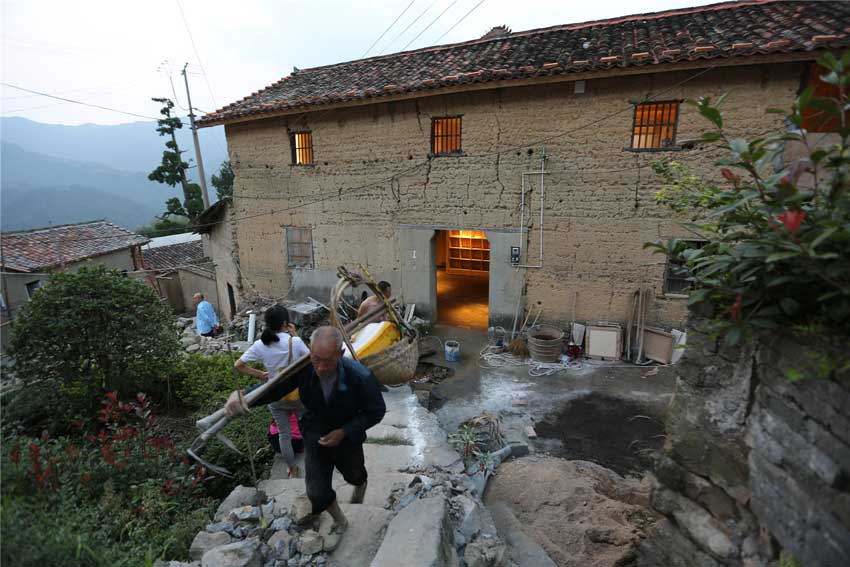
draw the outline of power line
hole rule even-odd
[[[153,120],[158,120],[158,118],[138,114],[109,107],[87,103],[80,101],[57,96],[46,93],[33,90],[4,82],[0,82],[0,84],[8,87],[54,99],[60,100],[67,102],[100,109],[123,114],[131,116]]]
[[[368,53],[386,34],[398,21],[408,10],[415,2],[417,0],[412,0],[404,9],[395,19],[374,42],[370,46],[363,54],[360,58],[361,59],[365,58]]]
[[[457,3],[457,0],[453,0],[451,4],[445,9],[409,42],[401,49],[401,52],[405,50],[413,43],[426,31],[437,21],[450,9]]]
[[[424,9],[413,21],[409,23],[407,27],[403,30],[391,41],[387,44],[381,52],[382,54],[394,43],[402,36],[426,13],[438,2],[435,0]]]
[[[190,28],[181,4],[179,0],[175,0],[178,6],[183,22],[188,34],[199,65],[203,73],[204,79],[208,88],[209,93],[216,108],[218,108],[217,102],[214,96],[204,67],[198,51]]]
[[[339,189],[335,193],[310,201],[284,208],[208,223],[193,225],[194,229],[209,227],[226,222],[237,222],[265,216],[278,214],[320,203],[334,198],[338,198],[377,185],[393,181],[404,174],[424,166],[428,163],[427,159],[425,162],[403,169],[389,177],[359,186],[346,189]],[[465,156],[465,159],[476,157],[480,158],[505,154],[520,149],[544,143],[587,128],[634,109],[634,105],[630,104],[628,106],[585,124],[542,139],[497,151],[483,154]],[[648,102],[684,84],[701,76],[719,65],[719,63],[700,71],[653,95],[648,95],[643,102]],[[67,238],[55,240],[70,241],[82,241],[118,238],[118,235],[108,237],[94,237],[77,239]],[[637,169],[639,167],[629,167],[622,170]],[[577,172],[590,173],[589,171],[576,170]],[[45,243],[51,241],[45,239]]]
[[[486,0],[481,0],[444,33],[432,43],[436,44],[435,45],[447,35],[473,12]]]
[[[139,82],[134,82],[124,87],[116,89],[112,89],[95,94],[86,96],[80,100],[84,101],[91,100],[117,92],[127,90],[136,86]],[[9,109],[4,109],[4,113],[10,113],[23,112],[58,106],[66,103],[65,101],[23,108]],[[25,95],[26,98],[36,97],[42,95]]]

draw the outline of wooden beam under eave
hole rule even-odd
[[[586,80],[680,71],[716,67],[729,67],[810,61],[818,59],[830,50],[818,50],[807,52],[789,53],[692,61],[635,67],[619,68],[519,79],[514,79],[468,84],[375,97],[342,102],[257,113],[241,117],[217,120],[197,125],[201,128],[263,120],[308,113],[410,100],[442,95],[508,88],[553,84]]]

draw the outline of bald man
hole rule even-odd
[[[289,377],[259,399],[255,405],[261,405],[278,400],[297,388],[306,410],[299,423],[304,442],[305,456],[305,478],[307,495],[312,505],[313,520],[326,509],[334,520],[334,530],[340,534],[347,526],[347,521],[338,503],[332,485],[333,472],[335,467],[347,482],[355,486],[350,503],[362,503],[367,488],[367,474],[363,449],[367,430],[381,421],[386,411],[386,407],[373,372],[360,363],[343,356],[343,338],[339,330],[326,325],[315,330],[311,337],[310,354],[312,365]],[[248,410],[241,391],[231,393],[224,407],[230,417]]]

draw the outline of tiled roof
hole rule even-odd
[[[753,0],[733,2],[511,33],[499,37],[428,48],[297,71],[266,88],[202,118],[200,124],[205,126],[292,110],[311,110],[326,104],[351,103],[408,93],[424,96],[434,89],[500,81],[507,81],[623,68],[646,67],[647,73],[666,64],[780,53],[805,52],[822,49],[842,49],[850,45],[850,2]]]
[[[22,272],[29,272],[79,261],[147,243],[149,239],[103,220],[64,225],[18,232],[6,232],[0,235],[2,254],[2,268]]]
[[[196,263],[204,259],[203,245],[201,239],[196,241],[186,242],[151,248],[145,248],[142,250],[146,269],[155,270],[167,270],[186,265]]]

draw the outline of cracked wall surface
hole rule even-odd
[[[643,249],[644,242],[690,235],[668,209],[655,204],[654,195],[662,186],[649,167],[653,159],[670,158],[682,162],[710,180],[721,182],[711,163],[722,154],[711,146],[682,151],[636,154],[627,151],[633,119],[629,101],[644,99],[650,93],[661,93],[657,100],[686,99],[732,92],[724,104],[725,118],[732,136],[754,135],[781,124],[781,119],[764,111],[770,107],[789,107],[799,86],[802,63],[716,68],[693,79],[698,70],[587,81],[586,94],[574,95],[572,83],[453,94],[227,125],[226,132],[235,179],[234,205],[243,287],[269,296],[304,295],[301,282],[313,293],[326,293],[338,265],[364,263],[376,277],[400,283],[402,260],[413,251],[404,249],[403,226],[517,230],[520,222],[520,173],[539,169],[544,145],[547,156],[543,228],[544,268],[516,270],[506,266],[510,276],[524,278],[525,303],[544,306],[543,320],[626,320],[631,295],[642,281],[657,291],[650,315],[651,323],[679,325],[685,316],[684,300],[663,295],[664,258]],[[462,156],[429,158],[431,117],[462,115]],[[313,228],[315,273],[287,268],[284,228],[288,226]],[[531,208],[522,261],[536,264],[539,251],[539,178],[532,176],[526,197]],[[288,129],[313,132],[315,165],[292,166]],[[681,104],[677,139],[695,138],[709,126],[691,105]],[[491,313],[514,313],[518,297],[491,297]],[[494,254],[506,260],[515,238],[503,238]]]

